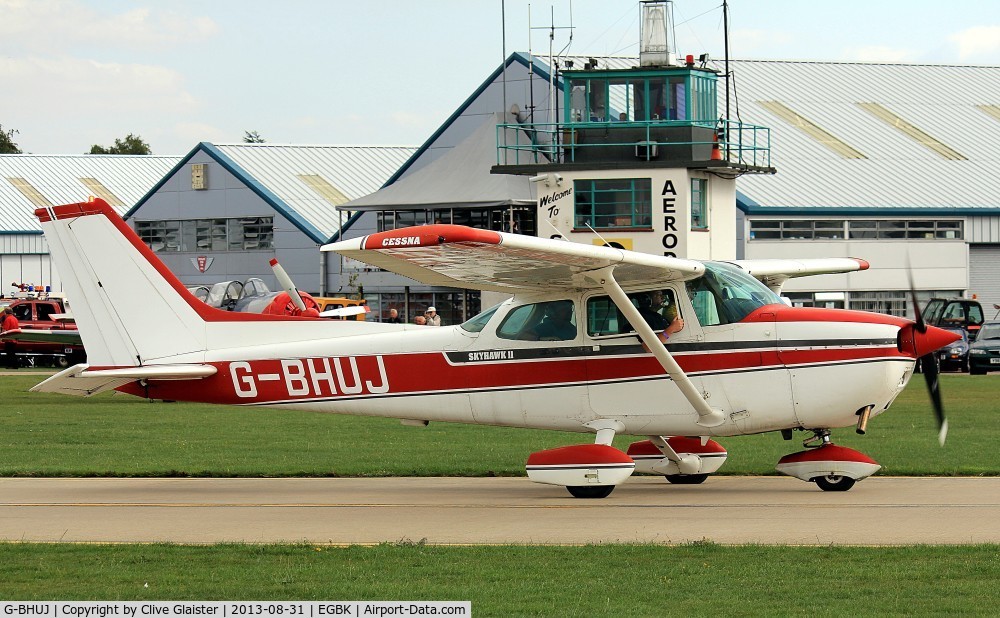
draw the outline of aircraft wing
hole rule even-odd
[[[426,284],[510,293],[531,292],[559,289],[600,289],[600,282],[588,277],[587,273],[614,266],[614,278],[625,288],[632,283],[662,283],[695,278],[704,272],[704,265],[697,261],[652,255],[614,248],[450,225],[427,225],[384,232],[325,245],[322,250],[331,251],[416,280]]]
[[[82,340],[79,331],[70,329],[64,330],[30,329],[14,329],[0,333],[0,340],[5,341],[17,341],[37,343],[54,343],[68,345],[82,345]]]
[[[871,266],[867,261],[856,258],[822,258],[818,259],[786,260],[781,259],[767,260],[739,260],[726,262],[743,269],[766,285],[776,293],[780,293],[782,286],[788,279],[811,275],[843,273],[866,270]]]
[[[180,380],[201,379],[215,374],[217,370],[214,366],[193,364],[160,365],[144,366],[102,370],[89,370],[87,364],[80,364],[61,371],[31,388],[31,392],[53,392],[63,394],[82,396],[89,396],[125,385],[136,380]]]

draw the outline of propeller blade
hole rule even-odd
[[[922,365],[925,382],[929,392],[939,430],[939,434],[938,439],[941,446],[944,446],[947,435],[948,425],[945,415],[940,391],[939,380],[939,366],[935,358],[933,353],[924,356],[919,361]]]
[[[926,325],[922,316],[922,310],[918,302],[916,289],[914,281],[912,269],[909,259],[909,254],[907,254],[907,272],[912,305],[915,313],[915,318],[916,330],[921,333],[926,332]]]
[[[287,292],[292,303],[297,307],[300,312],[306,311],[306,307],[295,285],[290,277],[277,260],[272,258],[269,262],[279,284],[285,292]]]
[[[939,432],[938,438],[939,444],[943,447],[947,438],[948,424],[945,415],[940,391],[939,378],[939,365],[933,351],[917,360],[922,366],[925,381],[931,400],[938,426]],[[922,315],[922,310],[919,304],[911,266],[908,253],[907,255],[907,270],[911,299],[915,315],[915,323],[914,328],[918,333],[926,334],[928,329]]]

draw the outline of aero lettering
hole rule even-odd
[[[669,251],[664,251],[663,255],[667,257],[677,257],[674,250],[677,246],[679,238],[678,237],[676,223],[676,206],[677,192],[671,180],[667,180],[661,192],[662,206],[662,211],[664,222],[664,234],[662,238],[662,246]]]

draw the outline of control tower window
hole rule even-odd
[[[647,178],[578,180],[574,181],[575,206],[574,228],[586,230],[588,225],[596,229],[625,228],[648,228],[652,226],[651,213],[651,179]]]

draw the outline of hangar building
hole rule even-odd
[[[360,284],[348,277],[331,285],[328,264],[331,256],[317,249],[335,238],[349,217],[334,207],[374,191],[415,152],[411,146],[310,146],[263,143],[214,144],[203,142],[178,161],[125,215],[128,223],[186,285],[208,285],[223,281],[261,277],[273,290],[278,288],[267,262],[276,257],[300,289],[325,295],[357,293]]]
[[[101,197],[122,215],[180,160],[175,156],[88,155],[0,155],[0,284],[0,294],[8,295],[14,292],[11,283],[31,285],[43,289],[47,286],[56,291],[61,290],[61,280],[50,262],[46,242],[34,213],[35,209],[87,200],[89,196]]]
[[[730,117],[770,128],[771,165],[778,169],[776,176],[748,176],[737,179],[736,258],[863,257],[873,264],[868,272],[791,280],[784,289],[796,304],[863,309],[908,316],[906,263],[913,264],[919,297],[977,295],[986,307],[1000,302],[1000,178],[986,170],[1000,169],[1000,67],[749,60],[730,62],[734,75]],[[499,114],[509,123],[535,125],[565,118],[563,70],[587,66],[623,70],[638,66],[636,58],[560,58],[556,63],[554,111],[547,110],[549,66],[538,58],[514,52],[502,68],[496,69],[393,176],[383,191],[340,207],[358,212],[345,235],[350,237],[439,219],[454,181],[431,165],[453,149],[476,150],[484,138],[481,128]],[[530,189],[524,176],[509,183],[508,210],[526,218],[521,229],[547,235],[544,208],[526,209],[519,201]],[[425,194],[423,203],[397,200],[391,185],[430,171],[436,175],[419,180],[421,185],[446,187],[438,194]],[[645,232],[611,224],[607,231],[638,237]],[[608,88],[609,108],[626,113],[628,103],[616,103],[614,90]],[[465,169],[461,182],[471,185],[484,170]],[[487,226],[503,225],[492,215],[478,217]],[[720,85],[718,110],[725,110],[724,89]],[[485,208],[496,208],[502,197],[492,196]],[[500,132],[486,136],[495,142]]]

